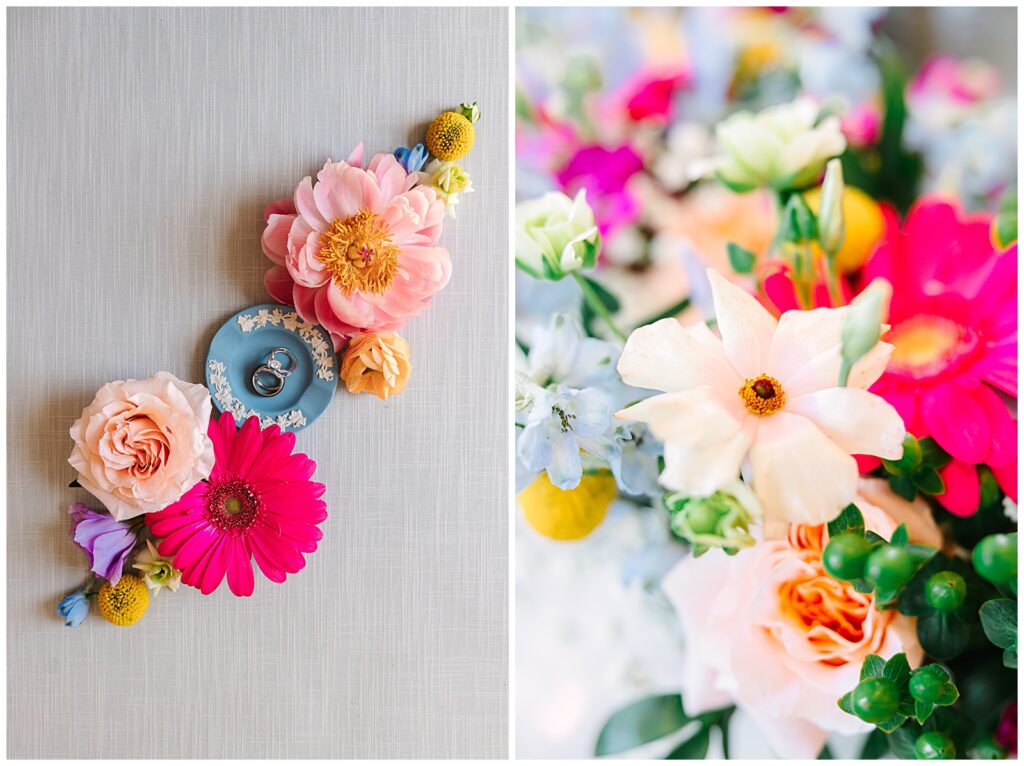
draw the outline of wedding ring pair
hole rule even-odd
[[[274,397],[283,390],[286,378],[297,369],[298,361],[291,351],[283,347],[276,347],[268,355],[265,363],[256,368],[251,379],[254,391],[259,395],[265,397]],[[284,356],[290,364],[286,368],[278,358],[278,355]]]

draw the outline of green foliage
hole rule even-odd
[[[609,314],[615,314],[620,308],[621,304],[617,298],[597,281],[583,274],[575,273],[574,275],[581,284],[581,289],[590,293]],[[592,337],[600,337],[594,327],[594,322],[602,319],[589,300],[585,298],[582,303],[581,310],[581,322],[586,333]]]
[[[991,643],[1000,648],[1004,649],[1003,662],[1006,667],[1017,669],[1017,602],[1011,599],[1003,598],[988,600],[981,606],[979,614],[983,631]]]
[[[668,308],[638,323],[635,327],[640,327],[655,323],[661,320],[675,317],[680,313],[686,310],[690,305],[691,301],[689,297],[682,299]]]
[[[752,272],[756,259],[756,255],[750,251],[735,243],[729,242],[727,245],[727,252],[730,264],[733,270],[739,274],[746,274]]]
[[[908,500],[914,500],[919,492],[931,495],[941,494],[944,490],[944,485],[938,471],[951,461],[951,456],[947,453],[930,437],[919,440],[907,433],[903,443],[904,451],[900,459],[893,461],[883,460],[882,465],[886,472],[889,483],[894,492]]]
[[[677,694],[651,696],[630,704],[614,713],[605,724],[600,733],[595,749],[595,756],[601,756],[620,753],[659,739],[680,729],[692,720],[683,712],[681,696]]]

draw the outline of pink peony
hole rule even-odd
[[[294,306],[305,320],[325,326],[338,349],[355,333],[397,330],[429,304],[431,297],[448,283],[452,267],[447,250],[436,246],[441,234],[445,207],[431,188],[416,186],[418,175],[406,172],[393,155],[377,154],[364,170],[361,166],[361,147],[346,161],[326,163],[314,183],[308,175],[298,186],[292,198],[273,203],[264,211],[267,224],[262,237],[263,251],[276,264],[265,274],[265,286],[275,299]]]
[[[251,417],[237,430],[233,416],[226,414],[210,423],[209,434],[216,451],[216,463],[207,482],[200,483],[174,504],[157,513],[147,515],[146,521],[154,536],[162,538],[157,547],[161,556],[171,557],[174,568],[182,570],[182,581],[208,594],[214,591],[226,576],[229,588],[237,596],[250,596],[254,589],[253,558],[266,577],[278,583],[305,567],[304,553],[314,552],[323,534],[317,526],[327,518],[323,484],[310,481],[317,465],[304,454],[294,453],[295,433],[283,433],[275,424],[261,431],[257,418]]]
[[[954,105],[965,107],[993,98],[1000,92],[999,74],[993,67],[977,59],[960,60],[949,56],[935,56],[926,61],[908,87],[908,99],[913,107],[920,108],[925,101],[938,100]]]
[[[871,730],[871,726],[839,710],[837,700],[857,684],[863,658],[872,653],[888,658],[903,651],[915,668],[924,655],[917,640],[914,621],[893,610],[878,611],[872,595],[859,593],[850,584],[833,579],[822,569],[821,552],[828,538],[825,526],[792,525],[786,539],[759,543],[731,557],[716,549],[699,558],[687,558],[670,572],[661,586],[677,610],[687,647],[682,683],[682,696],[686,714],[693,716],[735,703],[751,716],[771,748],[781,758],[815,759],[830,733],[853,733]],[[912,504],[895,496],[881,480],[866,480],[856,501],[868,528],[888,538],[899,523],[907,523],[913,541],[936,545],[942,540],[923,500]]]
[[[103,503],[114,518],[120,521],[161,509],[174,502],[210,473],[214,460],[213,446],[206,434],[211,412],[210,395],[204,386],[181,381],[166,371],[142,380],[117,381],[104,385],[69,431],[75,444],[68,461],[78,472],[78,483]]]

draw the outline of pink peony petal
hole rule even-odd
[[[284,265],[288,250],[288,239],[290,230],[295,217],[294,215],[275,215],[270,216],[261,238],[261,244],[264,252],[271,261],[278,265]]]
[[[293,292],[295,287],[295,283],[288,271],[284,266],[275,265],[264,274],[264,285],[266,289],[274,299],[280,303],[288,305],[293,305]]]

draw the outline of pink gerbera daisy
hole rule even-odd
[[[419,313],[450,279],[451,263],[447,250],[436,246],[441,234],[445,207],[432,188],[418,185],[417,173],[407,173],[393,155],[377,154],[364,170],[360,146],[347,161],[327,162],[314,181],[307,175],[292,196],[269,205],[265,211],[266,227],[262,237],[263,252],[276,264],[265,275],[265,286],[275,299],[294,306],[305,320],[325,326],[338,349],[355,333],[400,330],[409,317]]]
[[[895,347],[888,369],[871,390],[895,405],[910,432],[919,437],[930,436],[954,458],[943,472],[947,492],[937,498],[952,514],[972,515],[980,503],[977,464],[988,464],[1006,493],[1016,498],[1017,427],[1006,400],[1017,398],[1017,247],[999,253],[991,244],[989,215],[961,216],[951,204],[929,199],[913,207],[902,227],[891,210],[887,216],[887,234],[864,270],[863,285],[880,276],[890,281],[893,287],[889,321],[892,327],[884,338]]]
[[[296,436],[273,425],[262,431],[256,417],[249,418],[239,430],[231,415],[221,415],[219,420],[211,419],[208,432],[214,446],[216,462],[208,479],[196,485],[178,501],[159,512],[147,514],[146,521],[153,535],[161,539],[157,547],[160,554],[171,558],[174,567],[182,571],[182,581],[208,594],[217,588],[226,575],[229,588],[237,596],[250,596],[254,588],[253,559],[267,578],[278,583],[305,566],[303,554],[315,551],[323,532],[316,526],[327,518],[323,484],[310,481],[317,465],[303,453],[292,454]]]
[[[1007,403],[1017,396],[1017,246],[999,253],[990,241],[991,217],[984,215],[962,216],[949,203],[933,199],[920,201],[901,225],[894,211],[886,209],[886,235],[848,294],[854,294],[879,276],[893,284],[887,340],[895,349],[885,373],[870,390],[888,400],[900,412],[909,432],[920,438],[930,436],[954,458],[941,473],[947,490],[936,498],[954,515],[969,516],[976,512],[980,499],[979,464],[988,464],[1003,490],[1016,500],[1017,441],[1015,420]],[[783,269],[765,279],[767,302],[784,311],[795,306],[793,286]],[[819,285],[814,298],[817,305],[830,305],[824,285]],[[860,457],[863,472],[878,467],[878,459]]]

